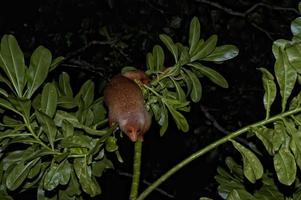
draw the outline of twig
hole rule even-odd
[[[261,27],[257,25],[257,24],[252,22],[251,25],[262,32],[265,33],[265,34],[271,41],[275,41],[274,40],[270,33]]]
[[[207,108],[205,108],[202,104],[200,107],[202,112],[203,112],[206,118],[211,121],[211,122],[216,129],[225,134],[227,134],[230,132],[228,131],[220,125],[214,117],[209,113]]]
[[[209,1],[210,0],[196,0],[196,2],[198,2],[206,4],[214,7],[224,11],[225,12],[231,15],[236,16],[242,17],[246,17],[252,12],[259,7],[265,7],[272,10],[286,11],[293,12],[298,15],[300,15],[300,13],[294,8],[286,8],[278,6],[270,5],[263,3],[258,3],[254,5],[248,9],[244,12],[241,12],[235,11],[229,8],[225,7],[218,3]]]
[[[90,41],[89,43],[73,52],[72,52],[68,54],[67,55],[65,58],[65,60],[68,60],[77,55],[85,51],[86,49],[92,47],[90,46],[99,45],[110,45],[116,41]]]
[[[172,199],[175,199],[175,196],[171,194],[170,194],[162,189],[159,188],[159,187],[154,190],[165,196]],[[118,173],[119,175],[131,178],[133,177],[133,175],[129,173],[125,172],[118,171]],[[142,180],[142,184],[143,183],[148,186],[152,184],[152,183],[146,180]]]

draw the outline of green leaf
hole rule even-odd
[[[301,47],[300,43],[296,43],[294,44],[289,46],[285,48],[286,55],[288,59],[289,62],[298,73],[301,74]]]
[[[66,120],[64,120],[62,126],[62,132],[64,136],[64,138],[66,138],[73,135],[74,133],[74,128],[71,123]]]
[[[275,170],[277,174],[278,179],[282,184],[290,186],[295,180],[296,176],[296,170],[297,172],[296,166],[295,159],[293,155],[289,150],[285,148],[281,148],[275,155],[274,158],[273,156]]]
[[[44,87],[42,92],[41,101],[41,111],[42,111],[50,117],[52,118],[54,115],[56,111],[58,96],[56,87],[54,83],[47,83]]]
[[[206,67],[199,63],[190,63],[192,64],[188,64],[188,65],[193,67],[199,71],[202,74],[207,77],[214,83],[224,88],[228,88],[228,83],[224,77],[221,74],[214,70],[208,67]]]
[[[227,200],[257,200],[257,199],[253,197],[250,193],[244,190],[234,190],[228,195]]]
[[[93,197],[100,194],[101,193],[101,189],[99,185],[94,178],[93,180],[91,176],[92,175],[91,171],[91,167],[87,165],[86,160],[85,158],[75,158],[74,161],[74,168],[75,172],[80,184],[83,191],[87,193],[92,197]]]
[[[59,65],[65,58],[61,56],[60,56],[56,58],[52,61],[52,62],[50,66],[49,72],[50,71],[54,70],[58,65],[59,67]]]
[[[178,49],[174,42],[173,42],[172,38],[165,34],[160,34],[159,36],[161,40],[172,54],[174,58],[175,62],[179,61],[178,60]]]
[[[39,46],[33,53],[31,57],[30,64],[30,65],[26,72],[27,78],[27,89],[26,98],[30,98],[32,95],[40,86],[45,80],[48,74],[48,72],[51,62],[52,56],[50,51],[46,48],[42,46]]]
[[[260,128],[254,130],[254,131],[258,139],[262,140],[261,141],[264,145],[267,151],[270,155],[274,155],[273,146],[273,141],[274,131],[273,129],[269,129],[265,127]]]
[[[51,146],[53,150],[54,148],[54,143],[57,133],[57,127],[55,125],[54,121],[47,115],[42,112],[36,111],[35,113],[37,118],[39,122],[42,126],[43,131],[46,133],[48,140],[48,141]]]
[[[236,142],[233,140],[231,140],[232,143],[235,148],[239,151],[242,156],[243,160],[243,164],[244,174],[247,179],[252,183],[253,183],[257,182],[255,181],[261,178],[263,174],[263,167],[260,161],[253,152],[249,150],[237,142]]]
[[[168,127],[169,122],[168,113],[166,106],[163,105],[161,108],[162,109],[160,113],[161,113],[160,116],[160,120],[159,118],[158,124],[161,126],[160,131],[160,136],[163,136],[166,131]]]
[[[71,109],[77,107],[77,105],[76,101],[73,97],[63,96],[59,96],[57,102],[57,106],[63,108],[67,109]]]
[[[286,130],[284,125],[282,121],[276,121],[274,124],[274,134],[272,139],[273,147],[273,152],[274,152],[278,151],[284,142],[285,142],[286,138]]]
[[[0,98],[0,106],[7,109],[19,114],[22,115],[19,111],[16,110],[10,102],[4,99]]]
[[[200,60],[206,57],[213,52],[216,47],[217,41],[217,35],[212,35],[212,36],[208,38],[202,46],[202,49],[190,58],[190,62],[197,61],[195,60]]]
[[[295,35],[299,35],[301,32],[301,17],[298,17],[291,22],[291,26],[290,26],[292,34]]]
[[[235,57],[239,54],[239,50],[236,46],[232,45],[223,45],[215,48],[214,51],[209,54],[209,55],[202,59],[202,60],[207,61],[221,62],[224,61],[231,59]]]
[[[196,75],[189,70],[185,70],[185,71],[189,77],[192,83],[192,89],[190,95],[192,101],[195,102],[195,103],[200,101],[202,94],[202,87],[200,82]]]
[[[111,136],[109,137],[108,137],[106,141],[105,146],[106,151],[110,152],[114,152],[118,150],[117,139],[115,137]]]
[[[60,144],[65,148],[78,147],[90,149],[93,149],[97,143],[98,139],[95,139],[86,135],[73,135],[63,139]]]
[[[176,111],[176,109],[165,101],[164,97],[162,100],[165,104],[173,117],[173,118],[175,121],[178,129],[179,129],[184,132],[187,132],[189,130],[189,126],[187,120],[185,118],[180,112]]]
[[[24,61],[24,56],[14,36],[10,35],[4,35],[1,40],[0,62],[0,67],[2,68],[13,85],[18,97],[22,97],[23,93],[23,90],[25,86],[26,82],[25,76],[26,68]]]
[[[6,92],[7,91],[1,88],[0,89],[0,94],[4,96],[4,97],[8,97],[8,93]]]
[[[278,53],[275,54],[280,56],[276,57],[275,67],[274,67],[276,78],[278,82],[280,89],[280,93],[282,97],[282,112],[285,111],[287,101],[294,87],[295,83],[297,79],[297,73],[293,67],[292,67],[288,61],[287,57],[278,47]]]
[[[164,60],[165,58],[163,49],[159,45],[155,45],[153,48],[153,52],[152,56],[153,54],[154,66],[154,70],[157,71],[161,71],[164,67]]]
[[[70,78],[68,74],[66,72],[62,72],[60,76],[59,77],[59,88],[61,92],[62,92],[64,96],[71,97],[73,96],[73,92],[70,84]]]
[[[65,120],[72,124],[73,126],[73,127],[77,128],[81,128],[82,126],[77,118],[72,114],[64,111],[58,110],[56,113],[55,118],[54,116],[54,121],[56,126],[61,127],[63,126],[63,121]]]
[[[79,106],[80,99],[82,99],[84,103],[85,108],[89,107],[92,103],[94,99],[94,84],[91,80],[87,80],[81,87],[79,92],[78,93],[75,98]]]
[[[9,190],[15,190],[23,183],[27,176],[31,168],[40,158],[36,158],[36,159],[31,161],[26,164],[23,162],[21,162],[15,165],[12,170],[11,170],[7,176],[6,181],[6,185]]]
[[[265,92],[263,99],[264,106],[266,110],[266,118],[269,118],[270,114],[270,110],[271,106],[274,101],[276,97],[277,87],[276,89],[276,84],[275,84],[273,75],[266,69],[264,68],[259,68],[258,71],[259,69],[262,73],[262,79],[263,85]]]
[[[176,81],[172,78],[171,79],[176,89],[178,97],[177,95],[177,99],[182,102],[186,101],[186,96],[184,91],[178,82]]]
[[[114,168],[113,165],[113,163],[105,157],[103,159],[92,163],[92,174],[97,177],[101,177],[104,171],[104,170],[112,168]]]
[[[197,47],[198,42],[200,38],[200,25],[199,21],[197,17],[193,17],[193,19],[191,20],[189,32],[189,54],[191,54]]]
[[[44,189],[50,191],[56,188],[59,184],[64,185],[66,185],[70,179],[71,171],[71,166],[69,162],[65,160],[65,161],[62,162],[58,164],[56,163],[52,163],[49,170],[48,171],[45,176],[44,181]]]
[[[155,71],[155,64],[154,57],[152,53],[147,53],[146,58],[146,64],[148,69],[152,71]]]

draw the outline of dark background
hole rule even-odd
[[[186,114],[191,130],[187,133],[180,133],[172,122],[167,133],[160,139],[158,126],[154,124],[151,130],[145,137],[143,156],[142,179],[146,182],[152,182],[171,167],[192,153],[225,135],[224,131],[233,131],[243,126],[263,119],[264,113],[262,100],[263,92],[260,72],[255,68],[264,67],[273,70],[274,59],[271,50],[271,46],[274,40],[281,38],[291,39],[290,22],[298,16],[297,6],[299,1],[287,0],[267,0],[263,1],[247,0],[226,0],[222,1],[194,0],[183,1],[177,0],[119,0],[70,0],[10,1],[0,7],[0,35],[11,33],[16,37],[27,58],[38,45],[43,45],[50,49],[54,56],[63,56],[67,58],[61,66],[50,75],[54,77],[64,71],[70,73],[72,86],[76,89],[87,79],[91,79],[96,83],[97,91],[97,96],[101,96],[103,87],[107,81],[124,66],[131,65],[141,69],[145,69],[145,55],[156,44],[162,45],[158,36],[161,32],[170,35],[174,40],[187,44],[188,38],[189,23],[193,16],[197,16],[201,24],[201,36],[207,39],[210,35],[215,34],[219,35],[218,45],[233,44],[239,48],[240,52],[236,58],[219,65],[210,64],[228,80],[230,87],[226,89],[219,88],[206,79],[202,79],[203,89],[203,97],[200,104],[192,104],[191,112]],[[214,177],[218,165],[223,165],[226,156],[235,155],[233,148],[226,144],[188,165],[166,181],[160,187],[166,194],[155,191],[147,198],[157,200],[180,199],[195,200],[204,195],[218,200],[217,187]],[[125,136],[119,143],[120,152],[125,162],[121,164],[112,156],[116,170],[107,171],[100,180],[103,192],[100,199],[111,200],[127,200],[131,182],[133,145]],[[109,38],[103,35],[104,26],[108,30]],[[166,66],[172,65],[171,59],[167,59]],[[148,183],[142,183],[142,188],[146,187]],[[19,200],[23,194],[15,196]]]

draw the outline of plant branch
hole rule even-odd
[[[143,141],[139,140],[135,142],[135,152],[134,156],[133,171],[133,176],[131,190],[130,196],[130,200],[134,200],[137,198],[139,186],[140,173],[141,163],[141,158],[142,146],[142,142]]]
[[[268,119],[264,120],[258,122],[244,127],[210,144],[204,148],[194,153],[173,167],[168,171],[164,174],[151,185],[140,194],[136,200],[142,200],[147,196],[157,187],[170,177],[172,175],[185,166],[194,160],[215,148],[231,140],[248,131],[253,128],[259,127],[270,123],[281,119],[288,116],[301,112],[301,108],[299,106],[299,108],[278,114]]]

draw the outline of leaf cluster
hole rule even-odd
[[[165,55],[162,47],[159,45],[154,45],[152,52],[147,53],[146,60],[147,69],[146,73],[150,76],[152,80],[149,85],[143,85],[144,92],[146,99],[146,104],[148,108],[153,114],[156,121],[161,126],[160,135],[163,135],[167,130],[169,119],[169,113],[170,113],[177,126],[181,131],[186,132],[190,129],[187,121],[182,112],[190,112],[190,100],[193,102],[199,102],[202,96],[202,85],[199,79],[203,77],[207,77],[214,83],[224,88],[228,88],[228,84],[225,78],[215,70],[209,67],[205,66],[202,62],[206,61],[206,63],[214,62],[220,64],[224,61],[231,59],[238,55],[238,49],[233,45],[227,45],[217,46],[217,35],[213,35],[206,40],[201,38],[201,30],[199,21],[197,17],[194,17],[191,21],[190,25],[188,47],[179,42],[174,42],[171,37],[165,34],[159,35],[160,39],[168,50],[172,55],[175,63],[173,66],[165,67]]]
[[[11,199],[10,195],[11,191],[24,191],[37,187],[37,199],[56,199],[69,200],[82,199],[82,195],[86,193],[92,197],[101,194],[101,189],[96,178],[102,176],[103,171],[108,168],[113,168],[113,163],[105,156],[109,152],[119,152],[115,137],[112,134],[115,127],[107,128],[106,110],[103,105],[103,98],[94,98],[94,83],[90,80],[86,81],[75,95],[70,84],[70,77],[64,71],[57,80],[46,82],[49,72],[59,65],[63,57],[53,59],[51,53],[47,48],[40,46],[34,51],[30,58],[29,67],[26,66],[24,56],[15,38],[11,35],[4,35],[1,41],[0,58],[0,67],[2,71],[0,77],[0,105],[1,109],[0,136],[1,157],[0,164],[0,199]]]
[[[277,93],[280,93],[281,107],[281,113],[286,113],[286,115],[275,119],[272,124],[250,127],[249,132],[255,137],[261,141],[268,154],[272,157],[274,169],[277,179],[274,181],[269,172],[264,173],[264,169],[259,158],[252,151],[232,139],[232,143],[242,156],[243,163],[242,167],[236,165],[233,160],[227,160],[227,165],[231,172],[231,174],[220,168],[218,172],[217,180],[220,185],[219,192],[224,199],[300,199],[300,181],[297,175],[297,168],[301,169],[301,112],[300,114],[301,95],[300,88],[296,85],[301,83],[301,67],[301,26],[300,17],[292,21],[291,28],[293,35],[292,40],[279,39],[273,43],[272,50],[275,58],[274,71],[274,75],[264,68],[258,68],[262,73],[262,78],[263,86],[265,91],[263,99],[263,103],[266,111],[266,120],[270,120],[271,107],[277,97]],[[249,193],[244,186],[243,175],[250,182],[255,184],[258,179],[262,184],[261,188],[253,194]],[[290,196],[286,196],[279,191],[276,182],[286,186],[290,186],[294,188],[296,192]]]

